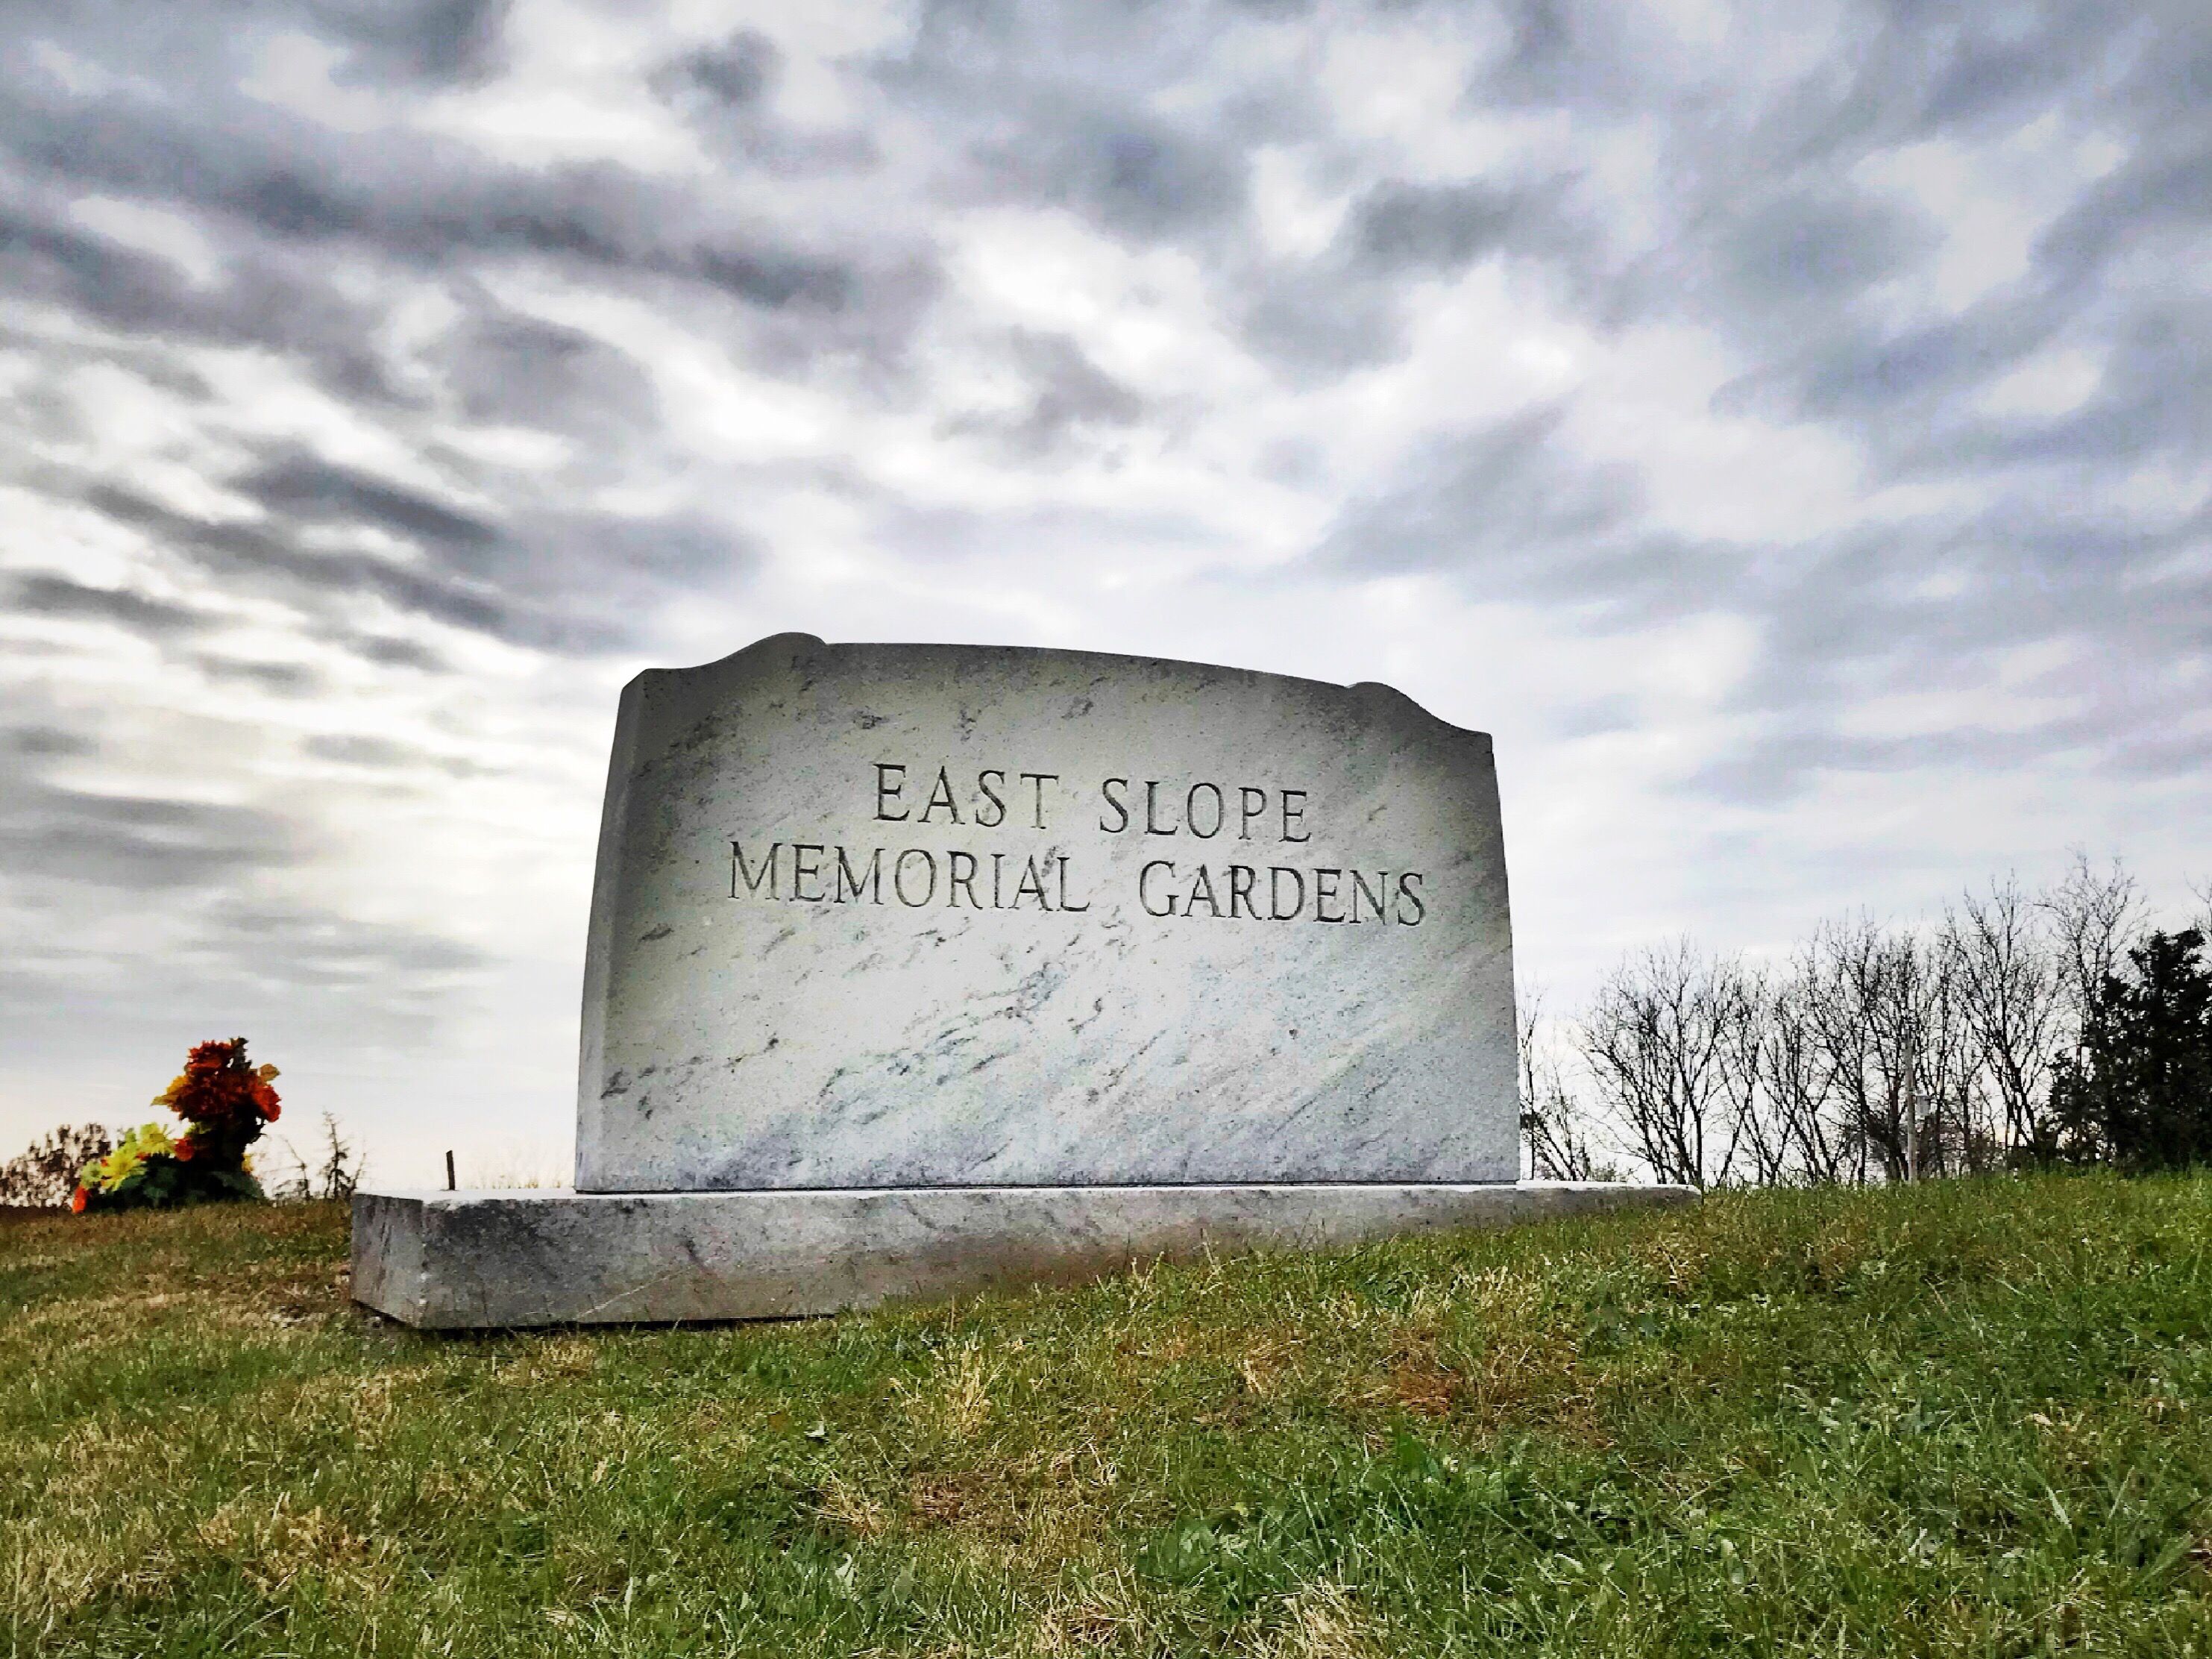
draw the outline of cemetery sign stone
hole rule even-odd
[[[468,1325],[793,1314],[1089,1272],[1209,1246],[1340,1242],[1410,1228],[1488,1223],[1671,1191],[1522,1184],[1510,923],[1492,744],[1380,684],[1335,685],[1212,666],[1060,651],[909,645],[836,645],[785,634],[697,669],[647,672],[625,689],[614,739],[586,962],[574,1193],[365,1194],[356,1197],[356,1296],[413,1323]]]

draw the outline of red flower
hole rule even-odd
[[[70,1206],[72,1213],[83,1213],[88,1203],[88,1194],[87,1189],[80,1184],[74,1189]]]
[[[240,1170],[246,1150],[280,1114],[279,1099],[270,1082],[278,1073],[274,1066],[253,1066],[248,1060],[245,1038],[197,1043],[191,1048],[183,1071],[155,1101],[177,1113],[189,1128],[172,1154],[179,1162],[190,1161],[220,1173]]]
[[[189,1133],[177,1139],[173,1145],[171,1154],[178,1162],[186,1162],[191,1160],[196,1150],[192,1137]]]

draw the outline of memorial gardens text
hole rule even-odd
[[[1159,853],[1182,853],[1185,842],[1236,844],[1242,856],[1222,860],[1194,846],[1186,855],[1145,860],[1134,880],[1138,902],[1152,916],[1353,924],[1374,921],[1414,927],[1426,916],[1422,872],[1261,861],[1243,847],[1288,848],[1310,842],[1309,792],[1296,788],[1107,777],[1091,793],[1065,788],[1057,773],[985,769],[956,784],[949,768],[939,766],[926,784],[904,763],[879,762],[873,766],[874,822],[948,829],[1054,831],[1158,839]],[[1039,854],[982,850],[775,841],[763,848],[732,838],[730,897],[784,902],[1037,910],[1073,914],[1088,912],[1095,897],[1072,856],[1057,851]]]

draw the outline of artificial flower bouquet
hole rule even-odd
[[[247,1058],[246,1038],[198,1043],[190,1052],[185,1071],[152,1103],[173,1110],[188,1127],[173,1139],[162,1124],[151,1122],[128,1132],[109,1153],[85,1165],[70,1203],[74,1212],[155,1207],[223,1199],[258,1199],[264,1194],[252,1173],[247,1148],[280,1114],[280,1098],[270,1083],[279,1073],[273,1065],[253,1066]]]

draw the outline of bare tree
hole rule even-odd
[[[2077,850],[2064,878],[2038,895],[2026,892],[2014,876],[1961,895],[1934,927],[1879,925],[1865,915],[1828,921],[1780,969],[1751,969],[1739,958],[1706,957],[1686,940],[1624,960],[1598,990],[1580,1035],[1602,1123],[1661,1179],[1697,1184],[1908,1181],[2000,1168],[2021,1156],[2047,1157],[2054,1147],[2051,1091],[2068,1049],[2078,1055],[2105,981],[2120,969],[2146,911],[2136,882],[2117,860],[2100,869]],[[1556,1065],[1540,1076],[1532,1024],[1523,1030],[1523,1088],[1534,1158],[1565,1158],[1553,1126],[1573,1124],[1571,1097]],[[2212,933],[2212,884],[2196,890]]]
[[[2078,1054],[2083,1040],[2087,1022],[2106,979],[2118,972],[2129,939],[2141,928],[2145,909],[2137,882],[2116,857],[2102,871],[2094,866],[2085,849],[2075,848],[2067,874],[2042,894],[2037,902],[2055,929],[2067,994],[2068,1040]],[[2212,891],[2207,891],[2206,902],[2212,908]]]
[[[1559,1060],[1546,1037],[1542,1017],[1544,994],[1540,987],[1524,988],[1516,998],[1522,1127],[1533,1177],[1540,1180],[1589,1180],[1601,1178],[1601,1165],[1589,1146],[1577,1102],[1565,1083]]]
[[[79,1127],[61,1126],[0,1167],[0,1206],[59,1207],[68,1205],[83,1166],[112,1150],[111,1132],[100,1126],[89,1124]]]
[[[262,1150],[257,1153],[254,1173],[265,1197],[276,1202],[303,1202],[313,1198],[313,1182],[308,1169],[288,1138],[272,1133],[264,1139]]]
[[[1837,1113],[1836,1061],[1814,1000],[1819,993],[1820,970],[1814,954],[1808,947],[1800,952],[1774,985],[1765,1027],[1763,1068],[1771,1112],[1779,1130],[1794,1152],[1794,1162],[1802,1179],[1816,1183],[1836,1183],[1850,1178],[1853,1162],[1852,1140]]]
[[[1880,1046],[1869,1006],[1881,1000],[1884,952],[1881,937],[1868,917],[1826,923],[1816,931],[1807,954],[1808,971],[1800,988],[1806,1000],[1806,1011],[1826,1058],[1848,1180],[1864,1183],[1869,1174],[1869,1149],[1881,1139],[1885,1091],[1881,1083]]]
[[[1782,1109],[1771,1069],[1774,1063],[1772,1040],[1782,990],[1768,974],[1738,963],[1719,964],[1715,977],[1715,1015],[1720,1028],[1719,1057],[1723,1094],[1735,1141],[1747,1167],[1747,1179],[1757,1185],[1778,1185],[1796,1178],[1797,1166],[1790,1121]]]
[[[1956,1055],[1945,1030],[1955,1014],[1951,981],[1939,953],[1907,932],[1883,928],[1864,915],[1824,924],[1801,957],[1792,989],[1802,1002],[1801,1019],[1817,1045],[1833,1144],[1826,1161],[1839,1179],[1902,1181],[1942,1166],[1944,1111],[1956,1092]]]
[[[1583,1047],[1597,1088],[1634,1152],[1660,1180],[1704,1187],[1725,1184],[1734,1173],[1741,1125],[1732,1117],[1723,1052],[1727,1038],[1725,972],[1684,941],[1626,960],[1599,988],[1583,1031]]]
[[[1869,975],[1859,987],[1863,1017],[1870,1026],[1872,1068],[1862,1131],[1870,1148],[1882,1158],[1882,1174],[1890,1181],[1909,1180],[1916,1176],[1929,1103],[1924,1063],[1936,1007],[1938,971],[1932,956],[1916,938],[1900,930],[1877,933]]]
[[[292,1167],[281,1172],[273,1170],[263,1184],[269,1197],[280,1201],[308,1201],[315,1199],[349,1200],[365,1173],[365,1158],[339,1133],[334,1115],[326,1110],[321,1117],[322,1149],[316,1155],[319,1161],[312,1165],[286,1140],[276,1140]]]
[[[334,1115],[326,1110],[321,1115],[325,1146],[314,1176],[319,1196],[324,1200],[349,1200],[365,1171],[365,1157],[358,1152],[352,1143],[341,1137]]]
[[[1980,1072],[1998,1107],[1997,1133],[2006,1152],[2033,1151],[2039,1143],[2057,1045],[2061,1038],[2066,988],[2062,969],[2042,922],[2045,907],[2030,900],[2010,876],[1991,884],[1986,897],[1967,892],[1957,908],[1947,907],[1941,938],[1958,981],[1965,1016],[1974,1038]]]
[[[1989,1169],[1994,1165],[1991,1140],[1977,1113],[1977,1090],[1984,1070],[1981,1053],[1972,1031],[1966,993],[1955,960],[1941,935],[1920,945],[1926,966],[1923,976],[1914,1120],[1911,1123],[1911,1179]]]

